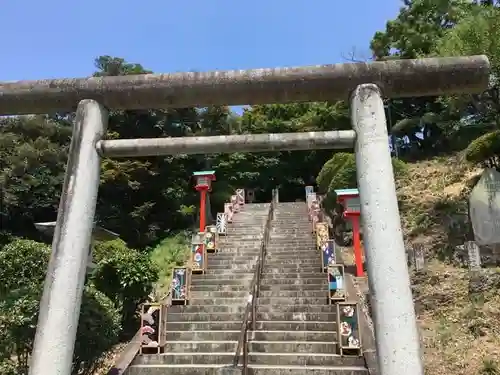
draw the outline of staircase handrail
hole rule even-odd
[[[267,250],[275,207],[278,200],[278,189],[273,189],[272,197],[267,216],[263,236],[261,240],[259,255],[250,287],[250,291],[242,320],[241,328],[233,363],[234,368],[238,367],[240,355],[243,351],[243,374],[246,375],[248,360],[247,336],[249,323],[252,325],[252,330],[255,331],[256,317],[256,299],[258,298],[260,290],[260,281],[263,268],[263,263]]]

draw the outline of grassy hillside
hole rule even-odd
[[[414,298],[423,347],[426,374],[481,375],[500,375],[500,268],[484,268],[480,275],[472,277],[466,267],[457,262],[456,247],[467,240],[466,235],[468,230],[467,201],[471,189],[482,171],[465,163],[461,154],[451,157],[434,159],[408,165],[408,174],[404,180],[398,181],[397,190],[404,234],[407,245],[419,244],[424,247],[427,261],[425,270],[418,273],[412,271],[412,279]],[[353,253],[347,253],[345,259],[346,263],[354,264]],[[366,287],[366,283],[359,283],[361,290]]]
[[[457,246],[465,241],[468,228],[467,203],[468,196],[481,171],[466,164],[461,155],[451,157],[434,159],[409,165],[408,179],[398,182],[398,190],[403,228],[408,245],[422,244],[426,251],[427,264],[425,270],[419,274],[413,273],[414,294],[425,357],[426,374],[481,375],[500,374],[500,270],[491,268],[483,271],[482,290],[471,293],[471,278],[467,269],[454,261]]]

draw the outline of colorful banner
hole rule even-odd
[[[172,301],[178,301],[183,302],[187,300],[188,276],[189,278],[187,267],[177,267],[173,269],[171,287],[171,291]]]
[[[338,321],[339,343],[341,354],[352,354],[347,351],[356,351],[358,355],[360,354],[361,344],[359,325],[358,305],[353,303],[339,303],[337,306]]]
[[[141,353],[144,348],[153,348],[158,350],[160,345],[160,335],[161,325],[162,315],[161,317],[162,309],[162,304],[145,304],[142,306],[141,321]]]
[[[217,213],[216,223],[217,231],[219,235],[226,235],[227,229],[227,214],[225,213]]]
[[[344,269],[343,265],[332,265],[327,268],[328,286],[330,303],[337,301],[341,301],[345,300],[346,296],[344,274]]]

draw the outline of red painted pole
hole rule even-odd
[[[207,193],[206,189],[202,189],[200,192],[200,227],[199,231],[201,232],[205,232],[205,228],[206,224],[205,225],[206,219],[206,193]]]
[[[356,266],[356,276],[361,278],[364,274],[363,267],[363,262],[361,250],[360,233],[359,216],[351,216],[353,231],[353,237],[354,251]]]

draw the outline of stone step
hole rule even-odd
[[[319,298],[323,297],[326,300],[328,293],[327,289],[322,290],[318,289],[308,290],[303,290],[299,289],[295,290],[283,290],[279,289],[263,291],[260,291],[259,297],[265,298],[266,297],[270,297],[293,298],[315,298],[315,297]]]
[[[343,366],[289,366],[285,366],[275,365],[277,366],[249,364],[249,374],[254,375],[309,375],[368,375],[368,370],[363,366],[353,366],[349,367]],[[209,375],[212,374],[208,372],[205,374]],[[157,375],[158,373],[152,374],[150,375]],[[193,375],[197,373],[191,372]]]
[[[257,251],[256,250],[255,254],[241,253],[242,254],[227,253],[223,253],[219,252],[214,254],[209,254],[208,256],[208,260],[209,262],[215,260],[225,260],[229,261],[234,260],[238,260],[242,261],[244,260],[251,261],[255,259],[255,258],[259,256],[259,252]]]
[[[227,235],[235,234],[239,235],[258,234],[263,234],[264,227],[266,220],[261,220],[258,222],[249,222],[251,221],[243,222],[234,222],[229,226],[227,231]]]
[[[188,352],[231,352],[234,354],[237,349],[238,340],[224,341],[178,341],[167,341],[166,343],[164,352],[169,353],[175,353],[179,352],[183,353]]]
[[[292,257],[292,255],[289,256],[288,259],[284,258],[282,259],[278,259],[271,257],[267,257],[265,261],[265,265],[269,267],[278,267],[290,265],[309,266],[317,266],[321,267],[321,259],[319,253],[318,256],[311,259],[304,259],[297,257]]]
[[[263,353],[249,352],[248,360],[250,364],[281,366],[323,366],[327,365],[346,366],[355,366],[364,365],[363,359],[358,357],[344,356],[334,353],[312,353],[290,352],[275,352]],[[335,345],[330,348],[335,349]]]
[[[170,313],[189,314],[193,313],[200,314],[216,314],[223,313],[240,314],[245,311],[246,305],[204,305],[186,305],[176,305],[167,307],[167,312]],[[332,304],[328,306],[333,306]]]
[[[310,222],[309,218],[308,217],[307,208],[306,211],[275,211],[275,217],[273,221],[275,221],[281,224],[297,223],[300,219],[300,221],[305,221]],[[295,220],[290,220],[292,218]]]
[[[232,375],[242,373],[241,366],[236,369],[224,364],[186,364],[176,365],[171,365],[151,366],[141,365],[135,365],[130,367],[125,371],[124,375],[163,375],[167,374],[174,375]],[[248,370],[248,375],[301,375],[305,374],[318,375],[367,375],[368,371],[364,368],[352,367],[342,367],[330,366],[326,367],[310,366],[286,366],[249,365]]]
[[[267,312],[257,312],[257,321],[276,321],[299,322],[332,322],[336,323],[337,315],[335,311],[314,313],[308,312],[303,312],[291,311],[293,312],[275,311],[274,310]]]
[[[251,282],[251,278],[250,280],[246,280],[240,284],[222,284],[224,283],[216,284],[196,284],[191,286],[190,291],[193,292],[230,292],[249,291]]]
[[[327,281],[326,273],[317,272],[310,274],[293,273],[285,274],[263,274],[261,280],[261,289],[265,287],[280,285],[278,286],[291,285],[304,285],[308,284],[321,285]]]
[[[254,270],[253,271],[253,267],[250,269],[241,269],[221,268],[216,268],[210,269],[210,266],[206,271],[206,273],[202,276],[215,275],[232,275],[249,274],[253,274]]]
[[[168,313],[186,313],[209,314],[216,314],[220,313],[233,314],[240,314],[244,312],[246,308],[246,304],[244,305],[228,305],[224,306],[214,305],[177,305],[168,307]],[[325,313],[336,312],[336,306],[324,304],[322,305],[295,305],[277,304],[275,305],[257,305],[256,309],[258,313],[267,313],[271,312],[276,313],[280,312],[287,313]]]
[[[302,254],[307,253],[312,254],[310,253],[316,252],[316,254],[321,254],[319,250],[317,250],[315,242],[307,245],[303,244],[302,245],[292,244],[275,244],[267,247],[267,255],[271,256],[276,254],[280,255],[288,253],[289,255],[292,253],[300,253]]]
[[[235,259],[226,259],[220,258],[222,259],[216,258],[208,259],[207,265],[209,268],[213,268],[215,266],[220,266],[224,267],[231,266],[236,266],[240,267],[245,266],[252,267],[257,261],[257,257],[250,259],[233,258]]]
[[[267,341],[279,342],[284,341],[299,341],[303,343],[308,341],[317,342],[323,342],[332,343],[337,341],[337,335],[336,331],[282,331],[278,330],[266,331],[265,330],[253,331],[248,330],[248,340]],[[239,340],[241,329],[236,330],[209,330],[187,331],[167,331],[167,341],[235,341]]]
[[[308,249],[303,251],[295,249],[292,251],[285,249],[282,251],[270,251],[269,248],[266,254],[266,261],[271,260],[284,260],[289,259],[293,256],[294,259],[321,259],[321,252],[316,250],[312,250]]]
[[[312,245],[298,247],[294,246],[283,245],[277,246],[273,245],[272,247],[268,246],[266,249],[266,257],[274,256],[278,257],[282,256],[283,257],[289,256],[292,254],[310,255],[314,254],[319,255],[322,253],[317,249],[315,244],[310,244]]]
[[[273,219],[273,224],[276,223],[275,227],[280,228],[280,227],[291,228],[299,228],[305,226],[311,226],[313,221],[310,221],[307,214],[292,214],[286,213],[288,214],[277,214],[274,221]]]
[[[209,298],[203,297],[205,298],[190,298],[189,303],[191,305],[246,305],[247,301],[247,297],[241,298]]]
[[[262,276],[262,285],[271,284],[273,285],[278,284],[292,284],[296,282],[301,283],[315,283],[320,282],[316,280],[322,280],[326,279],[326,273],[319,271],[315,271],[310,273],[300,272],[288,272],[288,273],[269,271],[264,269]]]
[[[206,274],[201,277],[194,277],[191,281],[191,286],[192,288],[205,285],[217,286],[218,285],[246,285],[251,281],[253,277],[253,273],[248,275],[244,274],[229,275],[223,274],[219,275],[215,274],[208,275]],[[244,275],[240,277],[239,275]]]
[[[272,248],[276,246],[299,246],[301,247],[314,245],[316,241],[311,238],[298,237],[286,236],[281,237],[283,238],[271,237],[268,246],[270,248]]]
[[[284,284],[269,284],[260,286],[260,292],[278,291],[282,292],[293,291],[327,291],[328,282],[325,276],[324,280],[320,279],[312,279],[312,281],[316,281],[316,283],[306,283]]]
[[[281,331],[336,331],[337,322],[297,321],[256,321],[255,330],[274,331],[272,330]],[[218,320],[220,321],[182,321],[176,322],[167,320],[166,326],[167,336],[169,331],[195,331],[199,330],[203,331],[240,330],[242,323],[242,319],[238,320],[239,316],[232,316],[234,320],[228,321]]]
[[[253,340],[248,344],[250,352],[261,353],[325,353],[329,354],[337,352],[337,342],[318,342],[312,341],[308,342],[292,341],[261,341]],[[173,353],[182,352],[180,353],[191,352],[230,352],[235,353],[238,342],[237,340],[223,341],[210,341],[206,340],[200,341],[182,341],[167,341],[164,352]]]
[[[341,356],[333,353],[271,353],[249,352],[248,356],[248,360],[250,364],[282,366],[323,366],[327,365],[346,366],[360,366],[364,365],[362,357]],[[152,366],[168,364],[232,364],[235,356],[235,352],[178,352],[172,353],[166,352],[162,354],[143,355],[134,360],[133,364],[138,364]]]
[[[259,246],[254,246],[250,247],[248,246],[244,247],[242,246],[234,245],[223,247],[221,246],[219,250],[217,251],[216,255],[219,256],[227,256],[232,255],[237,256],[244,255],[255,256],[255,254],[259,254],[260,252],[260,243]]]
[[[220,270],[239,270],[243,272],[252,272],[253,268],[255,264],[245,264],[247,263],[241,264],[236,264],[232,263],[234,264],[208,264],[208,269],[215,270],[213,271]]]
[[[242,321],[238,316],[234,316],[234,320],[228,321],[205,321],[191,322],[183,321],[176,322],[167,320],[166,326],[167,336],[168,337],[170,331],[210,331],[241,330]]]
[[[132,364],[135,365],[145,365],[149,367],[154,366],[159,366],[173,364],[223,364],[228,365],[232,364],[235,356],[236,348],[234,352],[196,352],[180,352],[172,353],[166,352],[162,354],[143,355],[134,360]]]
[[[205,298],[213,298],[217,299],[226,298],[245,298],[249,295],[248,291],[191,291],[190,294],[190,299]]]
[[[291,305],[316,305],[327,304],[327,297],[325,292],[325,296],[323,298],[319,297],[299,297],[295,298],[287,297],[258,297],[258,305],[274,305],[278,304]]]
[[[305,264],[307,265],[293,264],[289,264],[281,266],[270,265],[265,262],[264,267],[263,274],[276,274],[293,273],[308,274],[313,273],[322,274],[322,269],[320,261],[317,265]]]
[[[309,313],[313,314],[322,313],[336,313],[336,305],[325,304],[315,305],[316,304],[306,305],[296,305],[278,304],[273,305],[257,305],[257,312],[260,313]]]
[[[288,233],[291,234],[309,234],[308,238],[312,234],[311,227],[310,223],[305,224],[293,225],[284,225],[286,224],[278,225],[273,222],[273,227],[271,230],[271,235]]]
[[[260,253],[260,249],[245,249],[238,253],[238,252],[234,251],[230,252],[224,252],[221,250],[215,253],[208,253],[208,261],[217,259],[224,260],[234,260],[232,259],[245,260],[250,261],[256,257],[258,257]]]
[[[277,226],[273,221],[273,227],[270,233],[273,237],[276,234],[280,235],[283,234],[289,234],[293,235],[295,234],[300,235],[305,234],[309,234],[309,238],[312,232],[311,230],[311,226],[307,224],[303,225],[295,226]]]
[[[225,247],[222,243],[220,248],[226,247],[233,248],[237,247],[253,249],[260,248],[262,242],[261,238],[250,239],[246,237],[237,236],[233,235],[228,235],[229,242],[227,242]]]
[[[167,323],[182,322],[194,322],[192,323],[201,322],[214,322],[221,321],[226,322],[233,321],[237,321],[241,322],[243,318],[243,312],[239,313],[224,313],[220,312],[214,313],[191,313],[183,312],[179,313],[167,313]]]
[[[289,322],[336,322],[336,312],[321,312],[317,313],[303,312],[293,312],[277,311],[277,312],[273,311],[257,312],[256,320],[264,322],[274,322],[278,321]],[[243,313],[224,313],[220,312],[216,313],[192,313],[182,312],[180,313],[172,312],[167,313],[167,322],[202,322],[231,321],[236,320],[241,321],[243,318]]]
[[[292,239],[293,237],[301,239],[309,240],[313,238],[312,225],[311,223],[304,223],[296,225],[275,225],[273,222],[273,228],[271,234],[273,236],[282,236],[286,234],[290,235]]]

